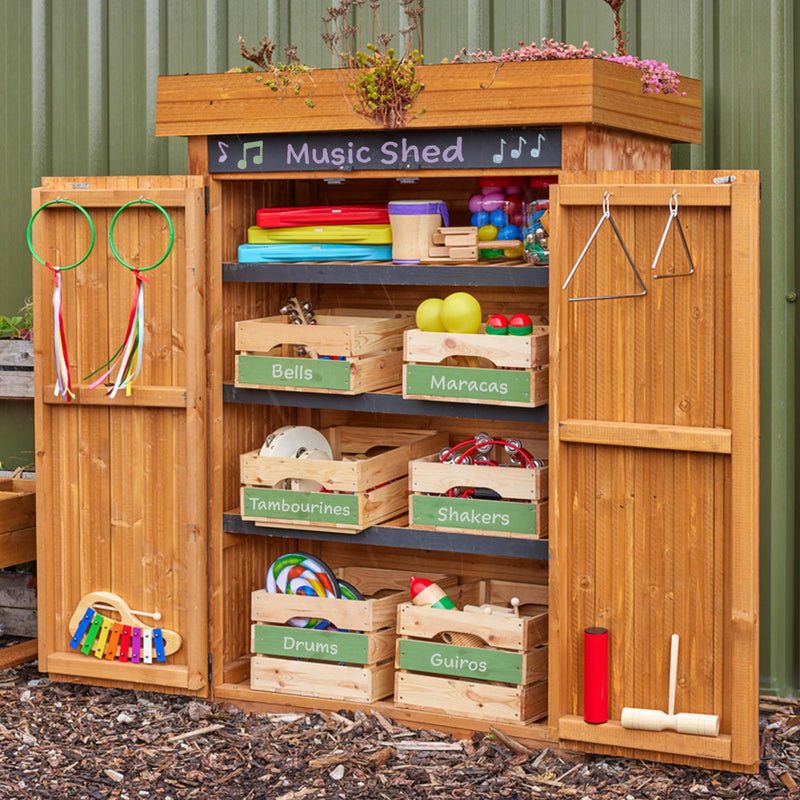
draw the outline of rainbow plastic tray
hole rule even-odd
[[[388,207],[383,205],[318,206],[278,207],[259,209],[256,216],[257,226],[265,228],[331,224],[389,224]]]
[[[262,228],[255,225],[248,228],[247,243],[254,244],[309,243],[351,243],[381,245],[392,243],[391,228],[389,224],[369,224],[345,224],[273,228]]]
[[[238,259],[240,263],[248,263],[326,261],[388,261],[392,258],[392,245],[378,245],[335,243],[288,243],[286,244],[243,244],[238,247]]]

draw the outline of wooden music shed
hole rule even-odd
[[[40,666],[55,679],[198,694],[257,710],[374,707],[398,721],[461,733],[495,727],[527,743],[753,772],[758,762],[758,485],[759,351],[758,174],[670,171],[671,142],[700,142],[700,85],[683,79],[684,97],[644,95],[637,71],[601,60],[495,65],[442,65],[421,68],[423,113],[400,132],[378,131],[349,111],[334,70],[315,70],[314,109],[300,96],[275,97],[249,74],[161,77],[155,135],[188,137],[190,176],[46,178],[32,194],[32,209],[63,196],[87,209],[103,242],[116,209],[145,197],[166,208],[175,225],[175,247],[167,260],[147,275],[143,371],[130,393],[111,398],[88,388],[85,377],[114,352],[124,330],[134,280],[101,245],[63,282],[64,318],[76,398],[68,403],[53,395],[54,362],[45,323],[36,341],[37,520],[41,573]],[[545,591],[549,605],[546,714],[535,721],[480,718],[459,711],[460,698],[431,696],[429,708],[406,708],[389,698],[368,704],[251,687],[251,592],[263,588],[266,569],[279,555],[299,549],[335,567],[434,571],[465,583],[489,579],[530,583]],[[240,458],[282,425],[382,427],[444,432],[455,442],[486,429],[496,436],[518,436],[549,463],[549,538],[414,529],[404,514],[355,534],[256,525],[240,516]],[[252,389],[235,386],[235,322],[276,315],[289,295],[309,300],[315,308],[412,311],[426,297],[443,297],[458,288],[474,294],[486,313],[525,311],[550,323],[549,404],[532,408],[408,399],[398,389],[351,395]],[[467,200],[482,176],[557,177],[550,189],[550,269],[509,262],[472,264],[238,263],[237,252],[259,208],[437,198],[449,204],[451,220],[468,220]],[[181,634],[183,646],[162,664],[142,665],[95,658],[70,650],[68,622],[85,594],[112,591],[136,609],[161,611],[163,626]],[[288,141],[382,142],[433,134],[466,137],[469,130],[497,144],[488,163],[277,165],[272,156]],[[666,709],[670,636],[675,632],[681,640],[676,709],[720,717],[718,737],[625,729],[619,724],[622,707]],[[595,626],[609,630],[609,723],[591,726],[583,721],[583,630]],[[52,263],[72,263],[88,248],[86,221],[55,203],[42,211],[33,236],[38,251]],[[148,265],[161,256],[167,233],[161,214],[135,205],[117,225],[118,249]],[[540,134],[559,142],[552,162],[518,165],[502,147]],[[36,309],[50,304],[53,276],[34,262]],[[686,246],[663,236],[674,205]]]

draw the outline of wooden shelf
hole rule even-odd
[[[446,402],[403,398],[400,394],[374,392],[357,395],[348,395],[241,388],[230,384],[223,384],[223,401],[228,403],[321,409],[337,409],[369,413],[415,415],[468,419],[489,419],[503,421],[516,421],[547,424],[548,419],[547,405],[528,408],[522,407]]]
[[[348,285],[413,285],[428,286],[449,285],[465,287],[492,286],[515,288],[547,287],[549,283],[549,268],[518,263],[485,264],[466,265],[462,264],[444,265],[439,264],[397,265],[390,262],[289,262],[264,263],[223,262],[222,267],[223,282],[298,283]]]
[[[249,678],[238,682],[225,682],[215,686],[215,697],[230,700],[243,709],[251,708],[260,714],[267,710],[278,711],[301,710],[310,712],[316,710],[338,711],[345,705],[351,711],[359,709],[368,714],[373,711],[377,711],[396,722],[415,728],[433,728],[450,733],[457,738],[470,738],[475,730],[490,733],[490,728],[495,728],[531,748],[540,749],[553,746],[553,740],[548,738],[548,728],[545,720],[526,724],[459,716],[435,711],[425,712],[397,707],[390,698],[369,704],[350,702],[346,704],[339,700],[273,693],[250,689]]]
[[[372,526],[357,534],[316,531],[294,528],[277,528],[261,526],[243,519],[236,513],[228,513],[223,516],[223,530],[228,533],[320,541],[330,541],[388,547],[459,553],[473,555],[487,555],[540,560],[548,560],[548,540],[510,538],[498,536],[441,532],[393,526]]]

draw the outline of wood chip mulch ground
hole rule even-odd
[[[239,798],[377,800],[435,799],[442,800],[524,800],[544,798],[635,800],[800,797],[800,702],[763,700],[761,712],[761,767],[758,775],[741,775],[550,750],[528,751],[513,740],[481,735],[459,741],[435,731],[413,731],[378,714],[368,716],[360,712],[257,714],[183,697],[51,682],[32,663],[0,672],[0,799],[46,798],[144,800],[231,800]]]

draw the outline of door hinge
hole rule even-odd
[[[204,186],[205,210],[205,214],[209,216],[210,210],[210,191],[208,186]]]

